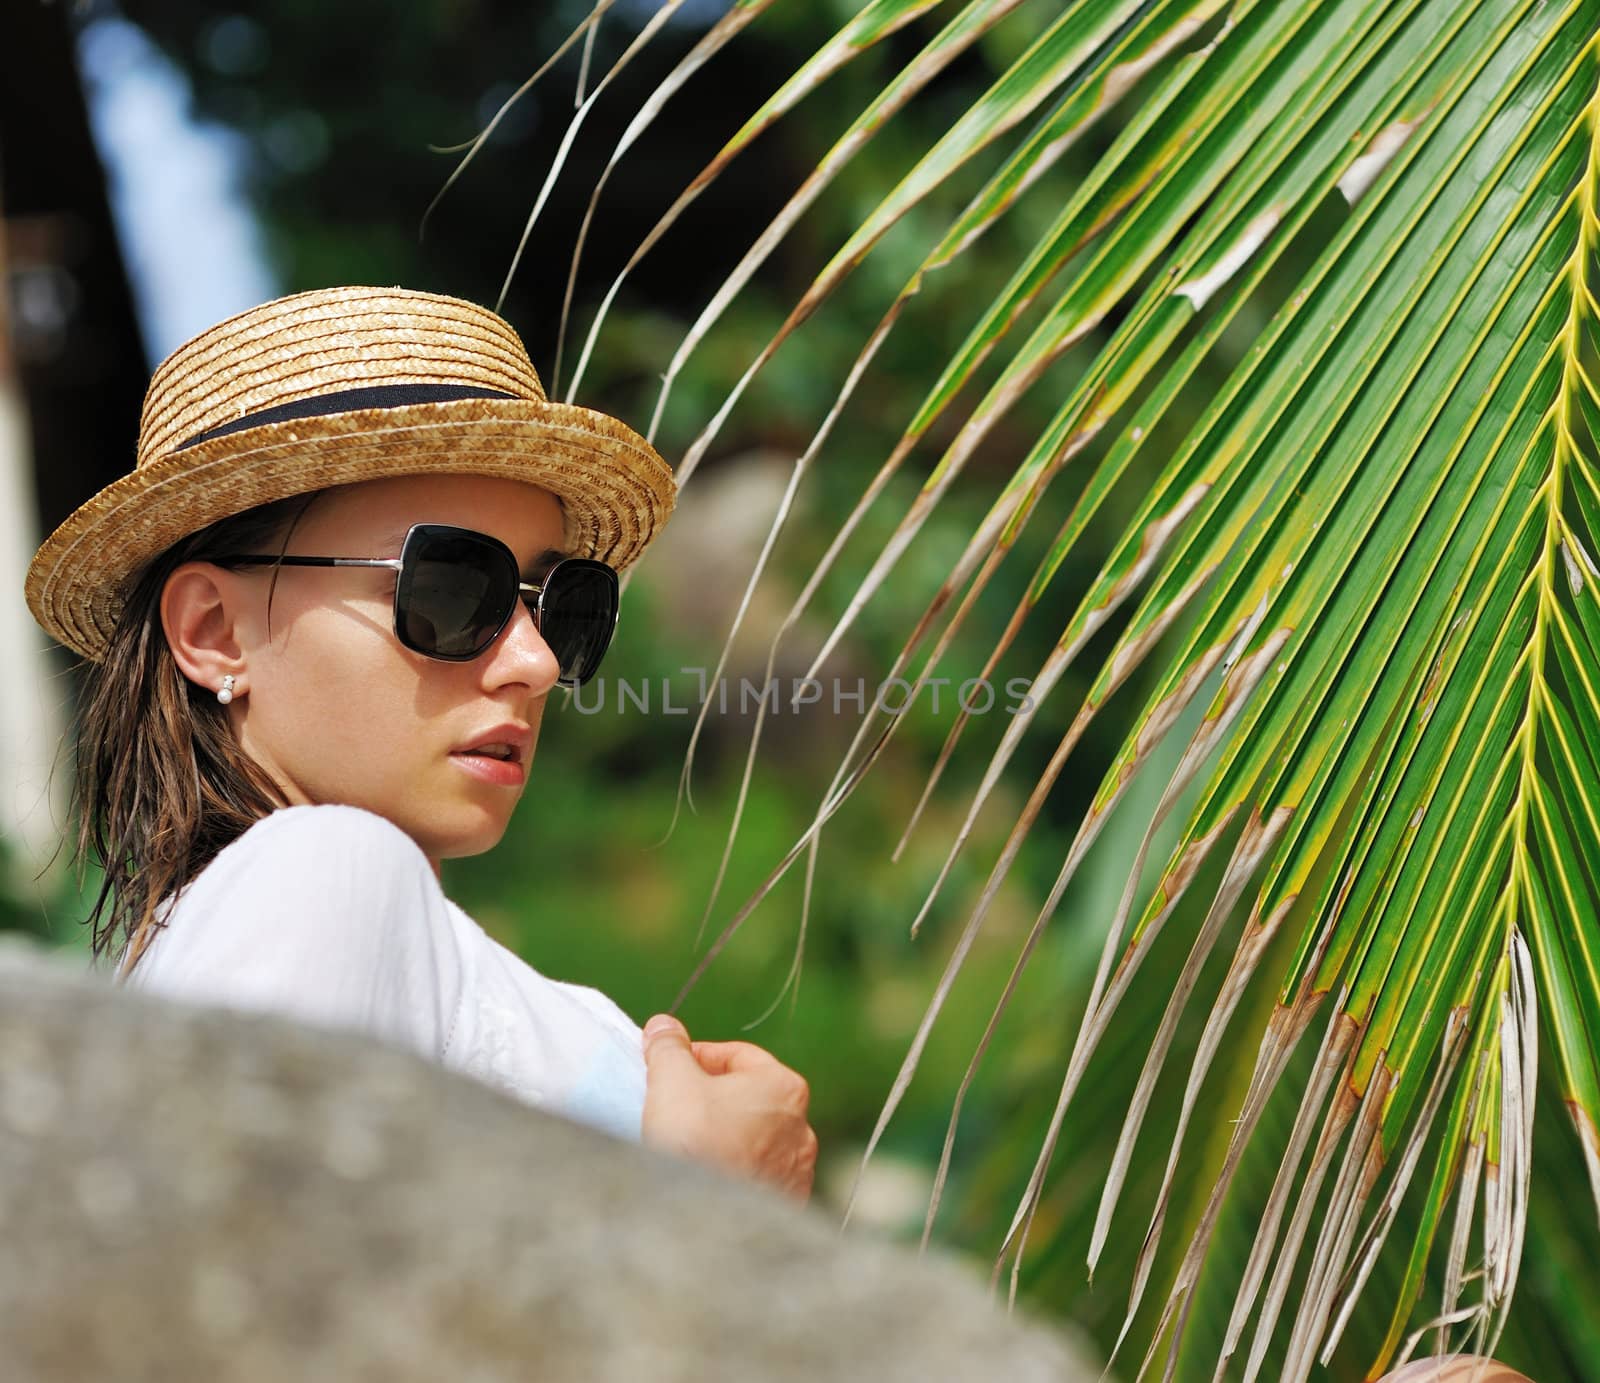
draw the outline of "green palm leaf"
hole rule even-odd
[[[1210,1252],[1239,1168],[1269,1181],[1212,1363],[1299,1379],[1331,1355],[1374,1273],[1395,1299],[1378,1373],[1435,1317],[1447,1341],[1494,1349],[1515,1289],[1528,1211],[1541,1014],[1547,1055],[1600,1205],[1600,575],[1600,341],[1594,285],[1600,187],[1600,0],[1064,1],[1031,44],[865,213],[685,448],[678,476],[686,482],[757,374],[915,208],[944,217],[866,341],[796,470],[774,530],[909,300],[964,259],[1024,197],[1054,186],[1057,208],[991,300],[957,299],[972,322],[782,627],[784,638],[908,454],[936,436],[944,449],[846,602],[812,672],[870,603],[980,450],[1069,353],[1080,362],[1016,470],[999,486],[889,673],[898,676],[949,613],[915,680],[930,678],[1036,513],[1061,525],[980,674],[992,672],[1026,623],[1051,617],[1054,646],[1033,674],[1034,709],[1012,717],[916,922],[928,917],[984,803],[1052,712],[1065,724],[959,936],[873,1137],[886,1128],[990,906],[1067,761],[1115,691],[1143,672],[1149,689],[1062,861],[968,1076],[969,1083],[1084,854],[1172,726],[1204,707],[1172,769],[1093,975],[1046,1133],[996,1261],[1017,1271],[1090,1061],[1135,995],[1153,1021],[1091,1235],[1090,1266],[1114,1242],[1130,1276],[1129,1327],[1151,1286],[1205,1080],[1220,1050],[1256,1049],[1213,1184],[1189,1223],[1141,1357],[1173,1374],[1200,1283],[1216,1292]],[[796,219],[916,93],[1016,7],[972,0],[927,34],[714,295],[669,365],[655,423],[675,378]],[[850,57],[932,7],[875,0],[804,66],[708,167],[666,219]],[[869,713],[806,834],[714,941],[704,968],[802,851],[814,867],[822,828],[883,751],[899,720]],[[1154,1199],[1138,1213],[1121,1200],[1164,1069],[1186,1063]],[[1081,599],[1055,588],[1113,496],[1140,465],[1154,473]],[[1132,91],[1104,154],[1076,182],[1052,182],[1061,154]],[[1190,930],[1189,953],[1151,1006],[1141,967],[1174,917]],[[1177,403],[1241,331],[1252,337],[1197,419],[1179,431]],[[1089,640],[1127,603],[1133,606],[1077,707],[1058,706]],[[1227,1036],[1266,956],[1279,957],[1268,1013]],[[1136,910],[1134,882],[1168,818],[1178,826],[1153,896]],[[1251,1161],[1252,1139],[1292,1093],[1278,1162]],[[988,157],[995,165],[976,194],[948,208],[961,169]],[[1210,898],[1184,901],[1208,861],[1220,876]],[[1192,1050],[1177,1040],[1192,1005],[1207,1015]],[[1399,1221],[1415,1229],[1409,1256],[1384,1244]],[[952,435],[941,423],[977,385],[982,390]],[[1234,949],[1219,983],[1210,961],[1225,936]],[[934,768],[929,790],[969,722],[961,719]],[[1441,1299],[1417,1305],[1431,1272]]]

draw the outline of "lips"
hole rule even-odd
[[[479,755],[521,765],[528,759],[532,743],[532,732],[528,726],[517,723],[504,723],[486,729],[451,752],[456,755]]]
[[[501,743],[483,746],[462,752],[493,757],[497,759],[509,761],[515,760],[516,752],[513,746]]]

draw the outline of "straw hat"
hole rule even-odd
[[[601,559],[620,571],[636,559],[669,518],[677,494],[672,470],[644,439],[612,416],[548,400],[521,340],[502,317],[464,300],[395,288],[347,287],[291,295],[229,318],[179,348],[155,371],[144,400],[134,470],[87,500],[52,533],[33,556],[24,587],[29,610],[54,638],[92,661],[101,660],[138,570],[172,544],[217,520],[263,503],[330,486],[382,477],[443,472],[506,477],[540,485],[562,500],[569,554]]]

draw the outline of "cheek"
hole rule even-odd
[[[286,638],[277,639],[268,671],[253,681],[257,727],[270,754],[302,783],[342,795],[362,782],[376,782],[399,770],[430,747],[420,710],[416,671],[388,628],[376,629],[365,620],[342,617],[338,612],[314,611],[295,621]]]

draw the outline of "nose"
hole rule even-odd
[[[531,610],[525,602],[519,600],[511,619],[483,657],[483,676],[486,691],[517,682],[530,688],[535,695],[547,694],[556,684],[560,673],[559,660],[539,631]]]

